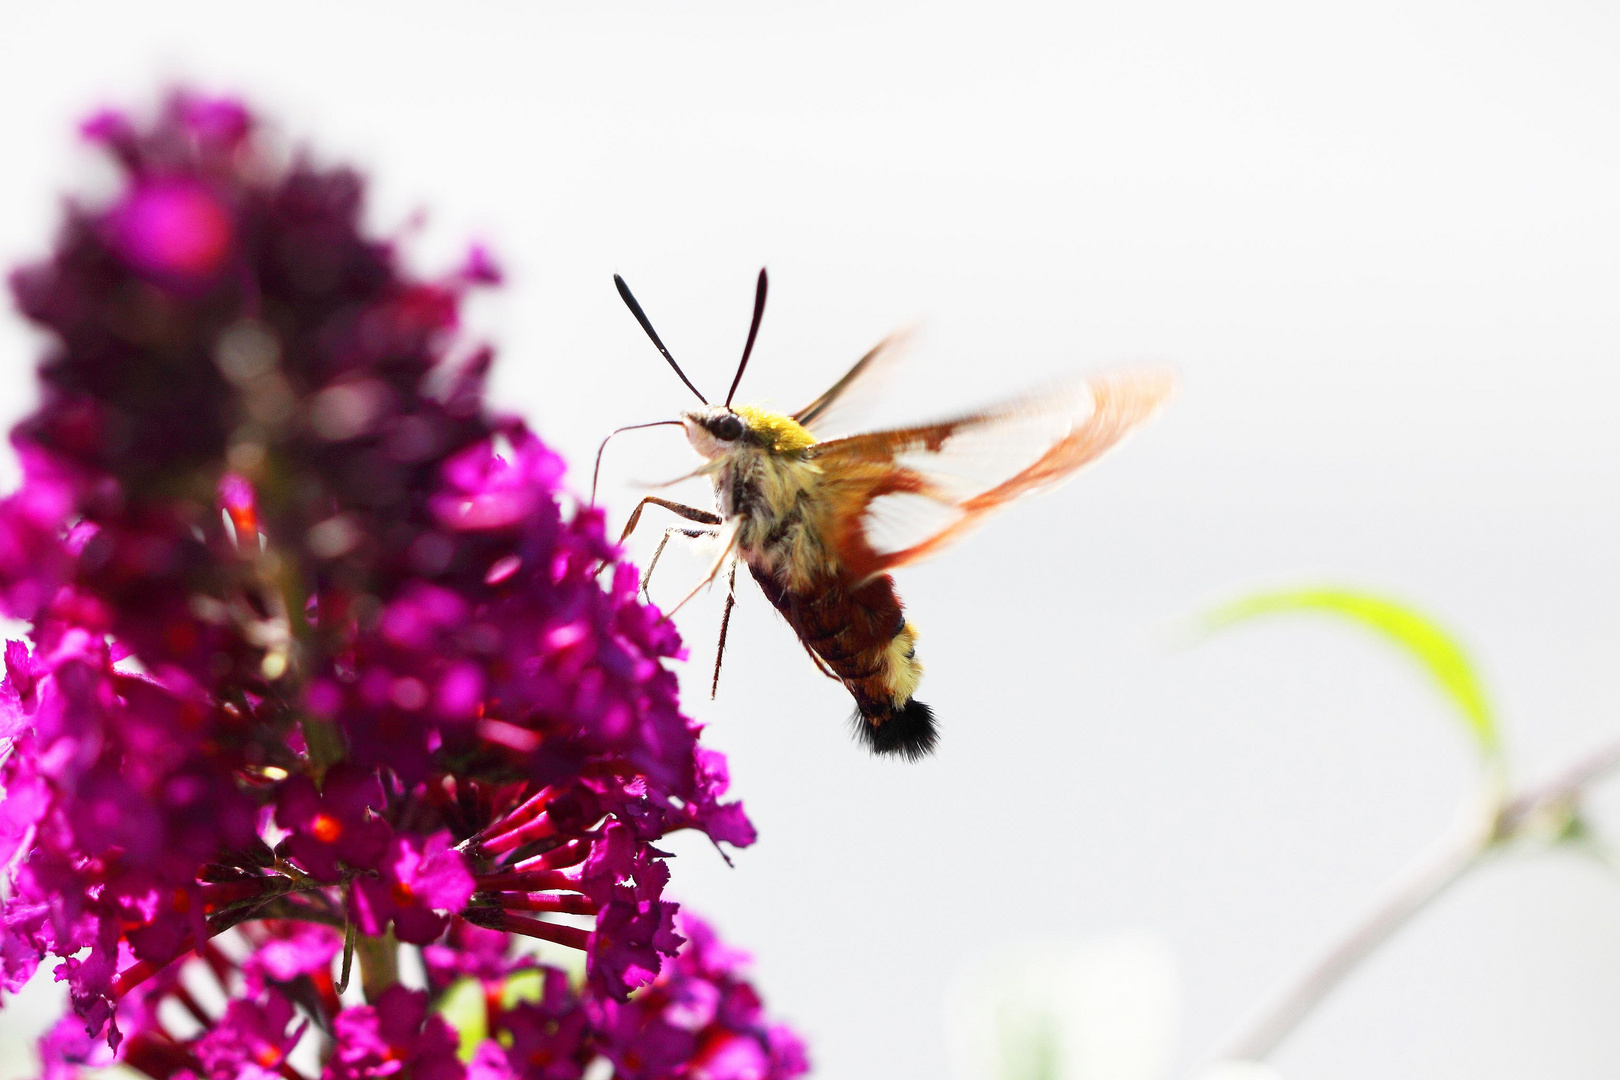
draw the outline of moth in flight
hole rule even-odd
[[[917,632],[905,617],[889,571],[920,560],[954,541],[988,515],[1018,498],[1053,487],[1113,446],[1155,412],[1173,390],[1174,376],[1160,368],[1135,368],[1074,377],[1026,395],[935,423],[827,439],[816,434],[835,426],[835,414],[869,386],[899,352],[901,334],[883,340],[811,404],[788,416],[732,402],[754,346],[766,300],[768,278],[761,269],[745,348],[723,405],[712,405],[680,369],[622,278],[615,275],[618,292],[647,335],[703,406],[671,420],[620,428],[607,437],[638,428],[677,424],[705,462],[692,476],[709,476],[716,492],[715,512],[652,496],[641,499],[625,525],[620,542],[634,532],[647,505],[664,508],[693,524],[667,529],[641,581],[644,591],[671,535],[717,538],[719,551],[706,576],[667,614],[671,615],[730,566],[712,692],[717,685],[735,593],[737,563],[743,563],[822,672],[841,683],[854,697],[856,735],[874,753],[916,760],[932,751],[938,738],[932,710],[914,697],[923,669],[916,653]]]

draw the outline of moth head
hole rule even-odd
[[[615,274],[614,281],[621,297],[648,337],[680,379],[703,404],[704,408],[682,413],[680,421],[692,446],[705,458],[712,461],[745,445],[783,450],[782,427],[792,428],[786,441],[796,447],[810,443],[808,434],[790,419],[743,406],[734,409],[731,404],[751,355],[761,322],[768,286],[767,272],[762,268],[757,279],[754,309],[746,342],[724,403],[714,406],[687,377],[663,343],[621,276]]]
[[[745,444],[748,440],[749,425],[742,415],[727,406],[709,406],[705,408],[683,413],[681,419],[688,440],[695,450],[706,459],[713,460],[730,452]]]
[[[792,453],[809,447],[815,441],[809,432],[790,417],[752,406],[715,406],[683,413],[682,420],[689,442],[705,458],[712,460],[741,448],[748,448],[770,453]]]

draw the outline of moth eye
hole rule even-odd
[[[725,441],[735,441],[743,435],[745,427],[741,418],[734,414],[724,414],[715,420],[711,430],[716,437]]]

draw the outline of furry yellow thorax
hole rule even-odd
[[[776,452],[791,452],[806,449],[816,441],[807,430],[790,417],[750,406],[736,406],[733,411],[744,420],[751,432],[763,435],[770,449]]]

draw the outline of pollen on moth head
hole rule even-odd
[[[803,450],[814,444],[815,440],[805,428],[788,416],[767,411],[751,406],[737,406],[732,410],[745,421],[750,432],[761,438],[775,452],[789,452]]]

